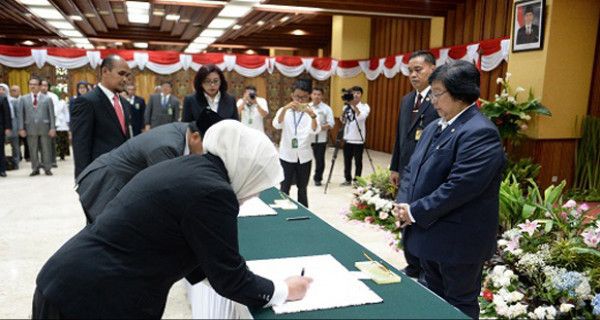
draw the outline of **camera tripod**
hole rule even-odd
[[[341,144],[343,137],[346,125],[349,125],[350,122],[354,121],[357,127],[360,136],[364,147],[365,141],[361,129],[357,121],[355,121],[356,118],[354,112],[347,102],[345,103],[344,110],[344,126],[341,127],[337,134],[335,141],[335,146],[332,158],[332,161],[329,173],[324,189],[324,193],[326,194],[329,185],[334,167]],[[373,172],[375,172],[375,168],[371,157],[367,148],[365,146],[364,150],[365,150]],[[352,121],[350,119],[352,115]]]

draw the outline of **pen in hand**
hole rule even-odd
[[[305,273],[305,268],[302,268],[301,273],[301,277],[303,277]]]

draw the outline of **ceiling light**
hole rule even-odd
[[[188,49],[205,49],[208,45],[209,44],[192,43],[188,46]]]
[[[237,30],[241,29],[242,26],[237,24],[232,27],[233,30]]]
[[[88,44],[90,43],[88,39],[86,38],[68,38],[72,41],[77,44]]]
[[[106,46],[97,46],[96,49],[102,50],[106,49]]]
[[[149,22],[149,15],[145,14],[133,14],[129,13],[128,15],[128,19],[130,23],[148,24]]]
[[[19,2],[25,5],[32,6],[53,6],[46,0],[19,0]]]
[[[165,11],[162,9],[154,9],[153,11],[153,15],[158,16],[163,16],[165,15]]]
[[[128,9],[138,9],[149,10],[150,8],[150,4],[149,2],[133,1],[125,1],[126,5]]]
[[[48,23],[54,27],[58,29],[68,29],[73,30],[75,29],[73,25],[70,23],[65,21],[47,20]]]
[[[224,29],[229,27],[233,24],[235,23],[235,19],[223,18],[214,18],[208,26],[208,28]]]
[[[201,49],[194,49],[188,48],[183,52],[185,53],[192,54],[196,54],[201,52],[203,50]]]
[[[297,29],[290,32],[290,34],[298,36],[306,35],[307,33],[306,31],[299,29]]]
[[[111,13],[108,11],[104,10],[100,10],[98,11],[97,11],[99,15],[108,15]]]
[[[124,10],[124,8],[112,8],[113,13],[122,13],[126,12]]]
[[[97,16],[93,13],[85,13],[84,16],[88,18],[94,18]]]
[[[181,19],[180,18],[179,23],[188,23],[192,20],[188,19]]]
[[[68,37],[83,37],[83,36],[79,31],[75,30],[60,30],[58,31]]]
[[[134,42],[133,45],[136,48],[144,49],[148,48],[148,43],[144,42]]]
[[[69,18],[74,21],[81,21],[84,19],[81,16],[77,15],[70,15]]]
[[[289,16],[285,16],[281,18],[280,21],[282,23],[283,23],[290,19],[290,18]]]
[[[200,35],[204,37],[218,37],[222,35],[225,31],[224,29],[205,29]]]
[[[176,14],[167,14],[165,18],[167,20],[172,21],[176,21],[180,19],[180,15]]]
[[[53,19],[62,18],[62,17],[61,13],[52,7],[53,8],[51,8],[30,7],[29,10],[34,14],[44,19]]]
[[[248,6],[236,5],[227,4],[221,11],[218,16],[221,17],[240,18],[244,16],[250,11],[252,10],[252,7]]]
[[[25,41],[23,41],[22,44],[24,45],[31,46],[35,44],[33,41],[27,40]]]
[[[265,22],[261,20],[259,20],[256,24],[259,26],[261,26],[265,24]]]
[[[215,41],[216,39],[215,37],[211,37],[199,36],[201,37],[197,37],[193,42],[193,43],[204,44],[209,44]]]
[[[90,50],[95,48],[94,47],[94,46],[90,44],[76,44],[77,47]]]
[[[123,42],[119,41],[118,41],[114,43],[116,46],[122,46],[123,44]]]
[[[247,54],[255,54],[257,53],[253,50],[251,49],[249,49],[244,52]]]
[[[150,2],[126,1],[128,17],[129,22],[133,23],[148,24],[149,22],[149,16]]]
[[[286,5],[282,5],[262,4],[259,3],[255,5],[255,8],[260,9],[268,9],[281,12],[296,13],[316,13],[325,11],[324,9],[313,7],[290,6]]]

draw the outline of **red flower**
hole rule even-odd
[[[483,297],[486,301],[491,302],[493,301],[493,294],[491,290],[487,289],[485,289],[483,293]]]
[[[364,203],[359,203],[357,206],[357,207],[359,210],[363,210],[367,208],[367,205],[363,204]]]

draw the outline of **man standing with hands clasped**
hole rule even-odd
[[[311,80],[301,79],[295,82],[293,86],[291,95],[292,101],[277,111],[277,113],[272,122],[274,128],[282,130],[281,138],[279,148],[280,159],[284,173],[284,179],[281,183],[281,191],[288,195],[291,186],[295,180],[298,190],[298,201],[306,207],[308,207],[307,188],[310,176],[312,156],[311,144],[312,140],[311,137],[320,131],[320,127],[315,112],[308,106],[309,96],[312,90]]]
[[[433,121],[440,118],[432,104],[430,96],[431,88],[428,81],[429,77],[435,69],[436,60],[430,52],[424,51],[416,51],[410,57],[408,66],[409,72],[409,78],[412,86],[415,90],[403,97],[400,108],[396,139],[391,161],[390,168],[391,174],[390,179],[393,184],[398,186],[400,181],[400,174],[406,165],[408,164],[418,142],[421,138],[424,128]],[[408,248],[404,246],[404,255],[408,265],[403,271],[407,276],[415,278],[419,278],[421,271],[419,260],[409,252]]]

